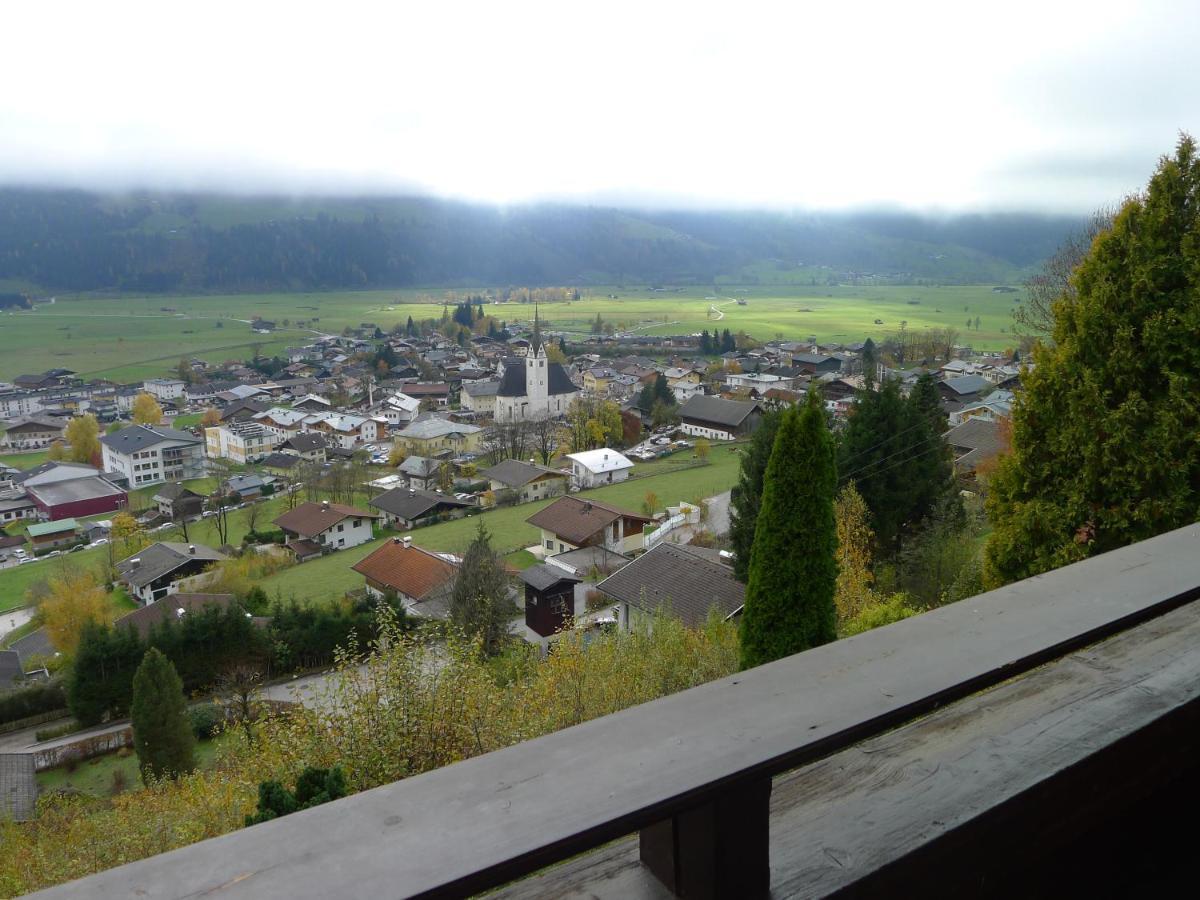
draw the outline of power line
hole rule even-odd
[[[871,472],[870,477],[880,476],[932,452],[944,450],[946,445],[942,444],[934,444],[924,449],[881,470]],[[888,457],[870,464],[839,478],[839,486],[843,485],[846,481],[851,479],[856,475],[876,464],[884,462],[891,457]],[[914,448],[907,448],[904,452],[910,451]]]

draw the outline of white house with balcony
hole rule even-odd
[[[205,473],[204,440],[191,434],[162,426],[134,425],[101,437],[103,471],[123,475],[131,488],[161,483],[165,481],[179,481],[203,477]]]
[[[608,447],[570,454],[565,457],[571,461],[571,476],[573,486],[577,489],[583,489],[621,482],[627,479],[634,465],[629,459],[618,452]]]

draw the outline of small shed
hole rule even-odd
[[[584,579],[555,564],[544,563],[533,566],[521,572],[520,577],[525,585],[525,624],[541,637],[549,637],[561,631],[574,612],[574,587]]]

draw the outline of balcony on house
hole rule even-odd
[[[1194,525],[975,598],[524,743],[52,889],[50,897],[352,897],[458,896],[496,889],[499,897],[660,897],[921,896],[1163,893],[1188,873],[1200,759],[1200,525]]]

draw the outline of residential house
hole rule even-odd
[[[152,501],[157,505],[160,516],[168,520],[173,520],[191,518],[201,514],[206,496],[190,489],[179,483],[168,483],[159,488],[153,496]]]
[[[312,433],[303,433],[292,436],[279,445],[279,452],[297,457],[312,462],[325,462],[327,453],[327,443],[324,435]]]
[[[31,545],[35,552],[68,545],[76,542],[79,534],[79,526],[75,519],[71,518],[32,524],[27,527],[27,532]]]
[[[297,455],[280,452],[272,452],[259,463],[265,469],[276,474],[285,475],[297,472],[299,467],[303,464],[303,460]]]
[[[460,397],[460,404],[462,408],[482,415],[495,415],[496,399],[501,384],[500,380],[488,380],[463,383]]]
[[[571,461],[571,482],[576,489],[583,489],[621,482],[627,479],[634,465],[628,458],[616,451],[608,448],[597,449],[570,454],[565,457]]]
[[[739,615],[744,603],[745,586],[736,580],[731,567],[725,563],[719,552],[663,541],[601,582],[596,587],[618,605],[617,621],[626,631],[640,619],[662,611],[680,618],[689,628],[703,627],[712,609],[724,620]]]
[[[443,463],[435,459],[419,456],[409,456],[403,460],[397,468],[397,472],[404,477],[405,486],[421,490],[433,490],[438,486],[440,471]]]
[[[646,516],[596,501],[564,495],[525,520],[541,530],[540,545],[547,554],[563,552],[591,546],[601,546],[616,553],[638,552],[644,547],[643,528],[652,521]]]
[[[227,558],[223,553],[204,545],[173,542],[157,542],[116,564],[120,579],[127,587],[131,595],[144,604],[152,603],[181,590],[185,581],[203,573],[208,567]]]
[[[570,475],[562,471],[537,465],[531,461],[527,463],[519,460],[509,459],[482,470],[479,474],[489,480],[490,491],[497,492],[506,490],[514,493],[517,503],[523,503],[544,499],[566,493],[569,485]]]
[[[0,434],[0,447],[11,450],[34,450],[48,447],[52,442],[63,439],[67,423],[65,419],[48,416],[29,416],[14,419],[5,426],[4,434]]]
[[[420,401],[403,393],[396,393],[387,397],[371,410],[372,416],[385,421],[390,429],[396,430],[404,427],[418,417],[420,410]]]
[[[454,422],[448,419],[433,416],[423,419],[418,419],[396,434],[394,443],[409,454],[431,457],[478,452],[481,448],[483,432],[478,426]]]
[[[230,608],[240,608],[233,594],[192,593],[177,592],[170,595],[170,603],[151,603],[124,615],[114,623],[117,628],[133,628],[143,640],[148,639],[154,629],[169,621],[178,622],[188,616],[195,616],[209,610],[225,611]]]
[[[965,475],[973,475],[979,465],[991,460],[1008,449],[1008,440],[1004,432],[1004,426],[1000,420],[988,420],[982,417],[973,417],[946,432],[943,438],[954,454],[954,464],[956,472]]]
[[[380,423],[374,419],[339,413],[318,414],[308,426],[309,430],[323,434],[328,444],[351,450],[360,444],[374,442],[379,438]]]
[[[376,514],[368,510],[323,501],[303,503],[277,517],[272,523],[284,531],[288,541],[287,546],[302,560],[319,554],[326,550],[336,550],[360,545],[373,539],[372,527]]]
[[[452,555],[432,552],[413,545],[411,536],[393,538],[350,567],[364,576],[366,589],[372,596],[379,597],[394,595],[402,604],[406,612],[428,618],[446,619],[449,613],[449,598],[458,569],[458,559]]]
[[[101,437],[104,471],[124,476],[132,488],[170,481],[188,480],[202,477],[205,470],[203,440],[188,433],[161,426],[135,425]]]
[[[969,404],[979,401],[983,395],[992,390],[993,384],[981,375],[972,374],[953,377],[937,383],[937,385],[944,401],[957,404]]]
[[[675,397],[677,403],[681,404],[685,403],[694,396],[706,394],[702,384],[683,381],[681,381],[672,387],[672,391]]]
[[[690,436],[721,440],[730,440],[748,436],[757,428],[762,416],[761,407],[757,401],[740,401],[698,395],[691,398],[680,408],[681,430]]]
[[[610,384],[618,374],[614,369],[604,366],[596,366],[588,369],[583,372],[582,380],[584,389],[596,395],[602,395],[607,394]]]
[[[841,371],[842,361],[836,357],[818,353],[799,353],[792,356],[792,365],[797,368],[811,375],[815,374],[836,373]]]
[[[271,408],[267,404],[256,400],[236,400],[225,405],[221,410],[220,422],[224,423],[252,419]]]
[[[179,379],[158,378],[143,381],[143,391],[151,395],[159,402],[169,402],[183,397],[187,383]]]
[[[669,387],[673,388],[678,385],[682,384],[693,385],[700,385],[702,378],[700,372],[690,367],[672,367],[667,369],[662,373]]]
[[[449,519],[459,518],[478,508],[474,503],[441,492],[400,487],[390,490],[371,499],[368,505],[379,510],[385,523],[401,528],[410,529]]]
[[[409,382],[404,384],[403,391],[406,395],[423,403],[427,403],[440,407],[446,407],[449,403],[451,389],[449,384],[442,382]]]
[[[306,413],[313,413],[328,412],[332,410],[332,404],[330,400],[317,394],[310,393],[301,398],[297,399],[292,405],[292,409]]]
[[[270,453],[278,441],[276,433],[258,422],[252,420],[231,423],[227,425],[213,426],[205,429],[206,455],[210,458],[219,458],[228,459],[237,464],[245,464],[259,461]]]
[[[23,489],[0,492],[0,526],[12,522],[36,518],[39,513],[39,508]]]
[[[271,493],[276,480],[273,475],[241,474],[229,477],[222,485],[222,491],[225,496],[235,495],[241,500],[253,499]]]

